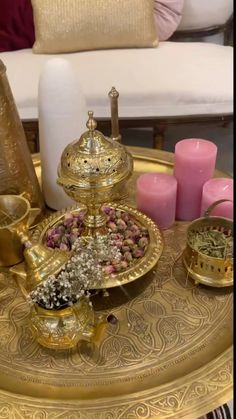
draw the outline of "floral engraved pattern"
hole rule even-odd
[[[176,416],[180,418],[190,415],[194,411],[199,416],[217,405],[219,397],[225,401],[231,397],[232,385],[232,295],[229,290],[209,289],[203,286],[195,286],[186,276],[180,255],[184,242],[186,223],[175,224],[172,232],[164,232],[165,249],[154,272],[150,272],[146,279],[135,281],[126,288],[120,290],[121,295],[120,304],[104,308],[107,314],[111,312],[119,319],[117,325],[109,325],[108,332],[98,349],[81,346],[66,352],[60,351],[56,352],[39,346],[32,337],[29,327],[28,316],[29,310],[12,277],[5,272],[0,275],[0,418],[19,419],[108,419],[163,418]],[[19,387],[25,396],[11,393],[4,387],[5,377],[15,388]],[[55,388],[56,399],[48,400],[47,391],[48,385]],[[113,289],[107,298],[116,301],[117,289]]]

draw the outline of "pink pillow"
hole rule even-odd
[[[160,41],[165,41],[174,33],[178,26],[182,17],[182,11],[184,3],[184,0],[154,0],[154,14],[157,33]]]

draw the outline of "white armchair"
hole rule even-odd
[[[185,0],[183,17],[178,29],[169,42],[160,42],[158,48],[105,50],[63,54],[78,70],[88,107],[93,110],[100,124],[100,129],[104,129],[104,125],[109,117],[109,104],[107,94],[111,86],[115,86],[120,93],[119,110],[121,127],[152,127],[154,134],[153,146],[160,147],[165,127],[170,124],[188,121],[228,121],[232,119],[233,109],[233,47],[203,42],[175,42],[184,37],[194,40],[198,37],[219,33],[227,34],[230,27],[230,20],[233,10],[233,0],[216,0],[212,1],[198,0]],[[37,122],[38,114],[37,103],[38,81],[41,70],[46,61],[53,56],[33,54],[31,49],[0,53],[0,57],[7,67],[7,73],[20,115],[29,138],[32,151],[36,151],[37,144]]]

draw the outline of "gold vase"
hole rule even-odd
[[[8,81],[6,73],[6,68],[0,59],[0,194],[5,195],[14,194],[18,195],[25,191],[25,196],[29,201],[32,207],[38,207],[42,209],[44,205],[42,196],[26,140],[25,134],[14,100]]]

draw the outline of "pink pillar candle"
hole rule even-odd
[[[214,173],[217,151],[216,145],[212,142],[205,140],[204,139],[192,139],[186,139],[178,142],[175,147],[174,164],[174,175],[178,182],[176,212],[176,218],[180,220],[193,220],[200,217],[202,190],[204,183],[212,177]]]
[[[223,199],[227,199],[233,201],[233,179],[225,178],[214,178],[209,180],[204,184],[202,192],[201,212],[201,216],[204,216],[205,211],[207,210],[210,205],[219,200]],[[210,215],[218,216],[233,219],[233,202],[225,202],[220,204],[219,204],[211,211]]]
[[[175,222],[176,200],[177,186],[177,182],[174,176],[162,173],[147,173],[140,176],[137,181],[137,186],[136,197],[138,209],[147,215],[156,222],[157,225],[162,229],[167,229]]]

